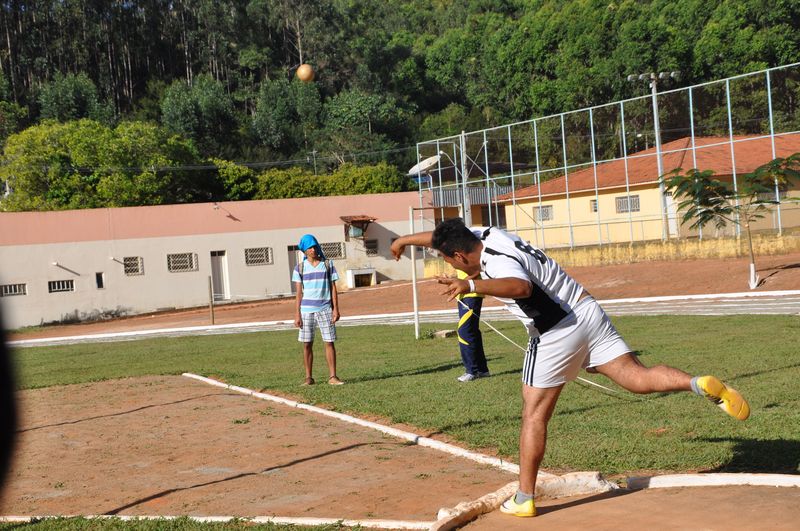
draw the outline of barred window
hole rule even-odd
[[[48,281],[48,289],[49,293],[66,292],[75,291],[74,280],[58,280],[54,281]]]
[[[132,256],[130,257],[123,257],[124,274],[128,276],[135,276],[144,274],[143,263],[143,258],[136,256]]]
[[[323,253],[327,259],[344,259],[346,256],[345,250],[345,246],[344,242],[331,242],[327,243],[321,243],[320,245]]]
[[[778,194],[778,198],[776,201],[776,195],[774,191],[763,193],[757,194],[757,200],[764,202],[775,202],[784,200],[787,196],[787,191],[781,190]]]
[[[198,271],[198,261],[196,253],[176,253],[174,254],[168,254],[167,259],[168,271],[173,272],[183,272]]]
[[[27,295],[27,286],[24,282],[20,284],[14,284],[0,285],[0,297],[4,297],[20,295]]]
[[[545,221],[549,221],[553,219],[553,205],[545,205],[540,207],[534,207],[533,214],[534,212],[534,219],[539,222]]]
[[[615,197],[616,203],[616,213],[640,212],[640,203],[638,195],[633,195],[629,196]]]
[[[367,256],[378,256],[379,244],[377,239],[372,239],[370,240],[365,240],[364,246]]]
[[[245,249],[245,262],[247,266],[269,265],[273,263],[273,257],[272,248],[268,247],[262,247],[258,248],[249,248]]]
[[[591,199],[590,202],[590,210],[593,214],[594,213],[598,212],[598,203],[597,199]]]

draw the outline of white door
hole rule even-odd
[[[230,299],[228,272],[226,255],[226,251],[211,251],[211,265],[213,296],[215,301],[227,300]]]
[[[673,199],[672,194],[668,192],[665,193],[665,198],[667,206],[669,237],[678,237],[679,235],[678,218],[677,205]]]
[[[288,246],[288,254],[289,274],[291,289],[292,294],[296,293],[296,287],[295,283],[291,281],[292,274],[296,266],[303,258],[303,253],[298,250],[300,249],[296,246]]]

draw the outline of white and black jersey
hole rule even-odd
[[[532,291],[529,297],[522,299],[513,299],[497,298],[507,305],[508,309],[524,323],[531,337],[536,337],[548,331],[570,314],[583,292],[583,287],[571,277],[552,259],[539,249],[535,248],[517,236],[493,227],[472,227],[473,233],[482,240],[483,248],[481,255],[481,277],[485,279],[508,278],[518,278],[532,282]]]

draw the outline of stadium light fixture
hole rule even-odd
[[[661,145],[660,124],[658,109],[658,80],[678,79],[680,71],[664,71],[662,72],[650,72],[626,76],[629,82],[649,80],[650,84],[652,101],[656,155],[661,200],[662,228],[662,240],[669,239],[669,231],[667,213],[667,205],[665,185],[661,177],[664,173]]]

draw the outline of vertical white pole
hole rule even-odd
[[[657,86],[658,74],[651,72],[651,91],[654,126],[655,141],[656,145],[657,165],[659,184],[660,201],[662,222],[662,240],[667,240],[670,236],[668,225],[667,209],[667,205],[665,193],[665,185],[662,177],[664,172],[661,147],[660,124],[657,95]],[[630,206],[630,197],[629,199],[629,208]]]
[[[737,177],[735,153],[733,128],[732,119],[730,93],[730,79],[726,79],[726,94],[727,112],[729,135],[729,139],[732,168],[732,174],[734,190],[736,196],[735,203],[737,207],[739,206]],[[735,228],[736,237],[739,238],[741,235],[741,222],[738,210],[737,208]]]
[[[513,232],[518,235],[517,206],[515,191],[515,175],[513,157],[511,126],[508,126],[507,130],[509,151],[510,173],[511,178],[513,214],[514,225]]]
[[[410,255],[411,257],[411,266],[413,303],[414,321],[415,339],[419,339],[420,335],[417,285],[416,262],[416,245],[411,245]],[[409,230],[412,235],[415,232],[414,227],[414,208],[409,206],[409,218],[410,226]]]
[[[574,248],[574,233],[571,215],[570,199],[569,186],[568,167],[566,145],[564,116],[563,112],[560,116],[562,147],[564,166],[565,187],[566,195],[566,202],[568,218],[570,245],[570,249]]]
[[[766,70],[766,82],[768,102],[770,134],[772,156],[773,161],[777,157],[776,153],[773,110],[770,71]],[[782,226],[781,211],[780,196],[777,178],[775,180],[775,199],[777,203],[777,216],[778,236],[782,235]]]

